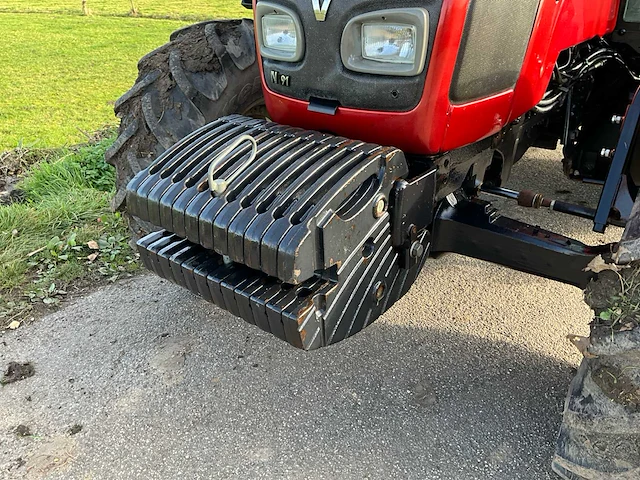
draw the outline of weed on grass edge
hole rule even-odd
[[[46,312],[55,307],[72,292],[128,276],[138,269],[137,254],[130,248],[126,222],[120,213],[110,211],[109,202],[115,190],[115,174],[112,167],[104,163],[104,152],[113,142],[113,135],[87,145],[66,149],[57,149],[42,156],[44,160],[29,166],[17,186],[24,194],[24,201],[0,206],[0,244],[4,246],[0,252],[0,328],[6,328],[11,322],[20,321]]]

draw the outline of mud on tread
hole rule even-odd
[[[138,64],[139,75],[134,86],[115,103],[115,113],[121,120],[118,138],[105,155],[106,162],[116,167],[116,181],[117,191],[112,202],[112,208],[123,210],[125,206],[126,185],[133,176],[148,165],[161,153],[182,138],[203,125],[220,117],[235,113],[245,113],[263,104],[261,85],[255,50],[253,24],[250,19],[201,22],[173,33],[170,42],[143,57]],[[134,236],[148,232],[149,225],[132,217],[130,222]]]

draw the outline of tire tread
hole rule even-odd
[[[146,55],[138,63],[139,74],[135,85],[115,102],[114,111],[121,121],[118,137],[105,156],[106,162],[116,167],[116,193],[112,202],[112,208],[125,211],[126,187],[129,181],[136,173],[145,168],[161,153],[186,135],[209,122],[226,115],[244,112],[262,101],[262,92],[254,41],[253,22],[247,19],[201,22],[173,33],[169,42]],[[150,225],[130,216],[131,233],[136,236],[149,230]]]

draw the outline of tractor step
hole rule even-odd
[[[370,324],[399,299],[412,285],[421,265],[408,269],[398,268],[398,255],[391,246],[388,223],[380,222],[371,233],[373,240],[366,240],[358,251],[348,261],[340,280],[326,279],[315,277],[299,285],[291,285],[240,264],[226,262],[224,257],[167,231],[154,232],[138,241],[137,246],[145,267],[162,277],[187,289],[227,311],[301,349],[312,350],[340,341],[358,332]]]

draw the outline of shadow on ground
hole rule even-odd
[[[548,469],[564,395],[572,374],[570,364],[533,353],[520,346],[428,327],[416,328],[385,321],[341,344],[313,353],[300,352],[159,279],[145,275],[94,294],[20,333],[3,338],[0,354],[3,364],[11,360],[31,360],[36,368],[36,376],[3,388],[0,406],[1,464],[8,475],[37,477],[46,474],[68,478],[174,478],[178,475],[187,478],[307,478],[534,479],[553,478]],[[19,437],[9,431],[21,423],[36,436]],[[71,437],[69,428],[81,424],[82,430]],[[57,456],[58,463],[45,461]]]

